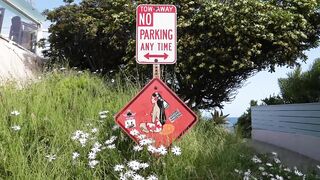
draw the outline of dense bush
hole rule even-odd
[[[293,72],[287,74],[287,78],[282,78],[278,79],[280,90],[280,95],[274,95],[269,97],[261,100],[267,105],[285,104],[302,103],[307,103],[320,102],[320,59],[316,59],[308,71],[302,72],[300,67],[296,68]]]
[[[305,72],[301,72],[301,68],[299,68],[295,69],[292,73],[289,73],[287,78],[280,78],[279,81],[280,92],[283,100],[284,102],[289,104],[296,103],[305,103],[320,102],[320,59],[316,59],[309,70]]]
[[[84,0],[78,5],[69,0],[65,5],[46,13],[49,19],[54,24],[49,28],[51,48],[45,53],[54,60],[68,59],[71,66],[75,66],[93,71],[100,70],[104,73],[115,72],[121,70],[126,70],[135,77],[144,81],[150,77],[151,70],[150,66],[137,65],[135,61],[135,9],[138,4],[146,3],[159,4],[173,4],[177,6],[178,12],[178,57],[177,64],[164,66],[165,73],[164,78],[169,85],[191,106],[196,109],[212,108],[216,106],[221,107],[222,102],[231,100],[236,89],[240,87],[242,82],[256,72],[265,69],[273,71],[275,66],[292,66],[296,64],[297,59],[305,59],[304,51],[318,45],[320,29],[319,1],[311,0],[298,1],[294,0],[285,1],[281,0],[244,0],[238,1],[204,0],[167,0],[163,1],[157,0],[134,1],[120,0],[113,1],[103,0]]]
[[[250,107],[239,117],[237,122],[236,125],[236,129],[239,135],[240,134],[242,137],[247,138],[251,138],[252,125],[251,116],[251,107],[259,105],[257,103],[257,101],[251,100],[250,105]]]

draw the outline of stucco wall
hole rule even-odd
[[[288,133],[282,132],[278,132],[266,130],[253,129],[252,132],[252,137],[253,139],[271,144],[294,151],[318,161],[320,161],[320,155],[319,151],[320,143],[320,138],[318,137],[311,136],[299,134]]]
[[[320,149],[319,151],[320,143],[320,103],[307,103],[303,104],[293,104],[281,105],[259,106],[254,107],[251,109],[252,125],[252,139],[264,142],[285,148],[299,153],[309,157],[316,160],[320,161]]]
[[[40,58],[34,54],[15,45],[0,37],[0,83],[3,84],[4,82],[13,80],[20,81],[24,81],[28,80],[33,79],[36,77],[37,72],[39,69],[39,62],[41,62]]]

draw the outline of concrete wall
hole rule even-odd
[[[276,105],[268,106],[258,106],[252,108],[252,139],[276,145],[299,153],[309,157],[316,160],[320,161],[320,103],[309,103],[307,104]]]
[[[20,81],[24,81],[35,78],[38,70],[39,70],[39,62],[41,62],[41,60],[38,56],[31,52],[20,47],[5,39],[0,37],[0,83],[2,84],[7,81],[15,80]]]

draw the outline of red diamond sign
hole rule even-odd
[[[116,115],[115,120],[118,125],[135,141],[140,144],[144,145],[151,141],[154,146],[159,147],[161,144],[167,147],[171,145],[173,141],[181,136],[197,122],[197,116],[179,99],[175,93],[158,78],[154,78]]]

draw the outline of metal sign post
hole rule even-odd
[[[161,79],[161,75],[160,64],[153,64],[153,78],[157,78]]]

